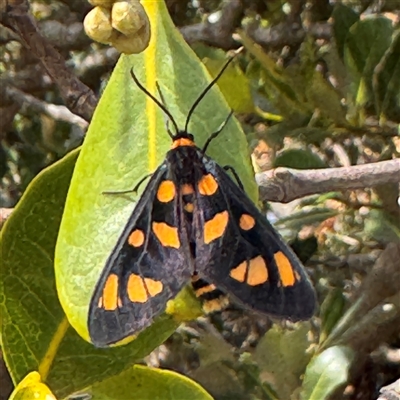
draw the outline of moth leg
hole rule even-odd
[[[137,193],[138,190],[141,184],[147,179],[154,174],[151,173],[150,174],[146,174],[135,186],[133,189],[126,190],[122,191],[110,191],[102,192],[103,195],[119,195],[131,193]]]
[[[238,184],[238,185],[243,192],[244,192],[244,187],[237,173],[233,167],[228,165],[227,165],[222,168],[226,171],[231,171],[231,172],[235,178]]]
[[[221,125],[216,132],[212,133],[204,145],[202,151],[203,155],[205,153],[208,147],[212,140],[214,140],[221,132],[225,127],[233,114],[233,110],[231,110],[229,114],[225,120]]]

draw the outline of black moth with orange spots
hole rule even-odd
[[[152,175],[106,264],[92,296],[88,317],[88,325],[91,341],[95,346],[102,347],[118,342],[146,328],[165,309],[167,301],[175,297],[182,288],[191,281],[196,294],[203,302],[204,311],[211,312],[222,309],[227,303],[227,295],[247,308],[276,317],[287,318],[295,321],[311,318],[315,307],[315,293],[303,267],[293,252],[244,192],[236,173],[229,167],[222,167],[205,154],[207,146],[221,131],[229,119],[230,115],[218,131],[212,134],[202,149],[196,146],[193,137],[187,130],[191,115],[200,101],[228,66],[230,59],[218,75],[206,88],[193,105],[188,115],[184,130],[179,130],[172,116],[162,103],[143,87],[132,72],[132,77],[141,90],[158,104],[174,125],[175,133],[168,132],[172,139],[172,145],[163,162]],[[239,186],[232,179],[226,170],[231,170]]]

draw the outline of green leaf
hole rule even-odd
[[[312,355],[305,353],[310,344],[307,336],[310,329],[310,322],[296,323],[296,329],[292,331],[282,329],[276,326],[269,330],[259,343],[255,352],[254,358],[261,370],[261,375],[269,377],[269,382],[274,388],[281,399],[289,399],[294,390],[301,385],[300,377],[303,373]]]
[[[310,103],[314,105],[315,108],[320,110],[322,114],[331,119],[335,124],[343,126],[347,124],[345,109],[341,103],[341,97],[339,94],[331,84],[327,82],[320,72],[314,70],[309,84],[306,89],[307,97]]]
[[[226,70],[219,80],[218,82],[218,86],[226,99],[230,107],[237,113],[252,113],[255,109],[250,90],[250,84],[248,79],[237,64],[231,64]],[[206,67],[212,76],[215,77],[226,62],[226,59],[209,59],[205,60]]]
[[[385,212],[382,210],[372,209],[368,214],[364,221],[365,226],[364,231],[368,238],[385,244],[398,241],[400,237],[400,229],[398,225],[399,223],[398,219]]]
[[[344,58],[345,64],[352,76],[351,93],[353,104],[362,107],[373,100],[372,84],[372,80],[374,69],[379,62],[390,45],[393,28],[390,20],[383,17],[376,17],[363,20],[356,23],[352,26],[346,40],[344,50]]]
[[[338,214],[338,211],[323,207],[313,207],[311,208],[305,208],[300,211],[291,213],[291,215],[280,219],[276,222],[276,225],[284,225],[286,228],[295,230],[296,231],[300,230],[303,226],[321,222]]]
[[[394,36],[391,45],[380,62],[375,69],[373,82],[377,109],[381,119],[385,120],[389,119],[400,123],[400,60],[399,56],[400,52],[400,32],[397,32]]]
[[[149,368],[144,366],[136,365],[135,366],[119,375],[101,382],[91,387],[90,392],[92,396],[91,400],[124,400],[133,398],[143,400],[212,400],[212,398],[199,384],[184,376],[172,371]]]
[[[152,30],[150,46],[140,55],[122,56],[116,66],[95,112],[73,175],[56,248],[56,273],[59,298],[70,322],[82,337],[89,341],[87,329],[87,314],[92,292],[108,257],[134,208],[137,196],[104,196],[102,191],[119,191],[133,188],[143,176],[153,171],[162,161],[171,144],[171,140],[167,134],[162,112],[132,81],[129,71],[133,68],[138,78],[150,92],[156,93],[156,80],[160,86],[168,108],[180,127],[184,125],[189,109],[210,80],[205,68],[199,61],[172,24],[164,2],[149,2],[143,3],[150,19]],[[250,161],[246,139],[237,121],[233,118],[223,132],[210,144],[208,154],[223,165],[229,164],[234,167],[252,198],[257,199],[257,189]],[[194,114],[189,127],[201,148],[210,135],[226,119],[230,109],[215,86],[202,101]]]
[[[64,314],[59,304],[55,287],[53,264],[53,255],[66,194],[78,152],[74,152],[49,168],[45,169],[33,180],[4,226],[1,233],[0,284],[2,335],[1,335],[3,354],[14,382],[20,381],[29,371],[38,369],[39,365],[47,351],[50,342],[63,323]],[[67,324],[64,330],[69,329]]]
[[[234,61],[232,64],[230,64],[218,81],[217,84],[229,105],[236,113],[249,113],[254,112],[255,109],[250,89],[250,83],[248,78]],[[193,44],[192,48],[196,53],[198,57],[202,59],[207,69],[214,78],[217,75],[226,62],[226,52],[221,49],[211,47],[198,42]]]
[[[344,51],[344,45],[351,26],[359,20],[358,14],[350,8],[340,3],[336,3],[334,9],[332,13],[333,23],[333,32],[336,43],[336,46],[340,57],[343,59]]]
[[[2,328],[1,343],[4,358],[14,382],[19,382],[29,371],[38,370],[43,379],[52,389],[57,396],[62,397],[111,375],[121,372],[134,362],[146,356],[175,330],[178,324],[169,317],[162,316],[148,329],[139,335],[137,339],[125,347],[110,349],[97,349],[80,338],[70,326],[59,303],[55,286],[53,254],[68,188],[78,153],[76,150],[57,163],[44,170],[33,180],[22,198],[2,229],[0,246],[2,250],[0,261],[0,312]]]
[[[354,357],[354,351],[348,347],[344,346],[335,346],[329,348],[316,356],[307,367],[303,383],[303,388],[301,392],[301,400],[323,400],[328,399],[330,395],[339,387],[343,385],[347,382],[349,374],[349,370],[352,364]]]
[[[242,30],[239,30],[238,33],[244,46],[258,61],[263,68],[259,73],[259,81],[262,82],[262,88],[260,88],[275,107],[284,115],[290,117],[297,114],[302,116],[311,114],[314,110],[305,102],[304,93],[296,87],[294,80],[293,75],[277,65],[275,60],[271,57],[258,45]]]
[[[315,154],[308,150],[296,149],[289,149],[284,151],[275,159],[274,163],[274,167],[283,167],[301,169],[311,169],[326,168],[327,166],[324,161]]]
[[[338,288],[330,291],[330,292],[323,302],[320,309],[321,326],[321,330],[319,342],[323,343],[330,333],[334,327],[343,315],[345,304],[345,298],[343,294],[342,289]]]

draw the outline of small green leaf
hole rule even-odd
[[[327,297],[324,300],[320,308],[321,328],[320,338],[319,342],[323,343],[330,333],[334,327],[343,315],[345,304],[345,298],[341,289],[340,288],[331,290]]]
[[[343,126],[347,124],[345,109],[341,103],[341,97],[334,87],[330,83],[329,84],[319,71],[314,70],[309,84],[306,90],[307,94],[307,98],[310,103],[314,105],[315,108],[320,110],[322,114],[330,118],[335,124]]]
[[[351,26],[359,20],[358,14],[352,9],[340,3],[336,3],[334,9],[332,13],[333,23],[333,31],[339,56],[343,59],[344,47],[345,42]]]
[[[150,368],[144,366],[137,365],[119,375],[92,386],[90,392],[92,395],[92,400],[124,400],[128,399],[153,400],[212,400],[212,398],[199,384],[184,376],[172,371]]]
[[[255,352],[254,358],[262,372],[266,372],[265,376],[270,376],[269,384],[270,382],[281,399],[289,399],[294,390],[300,386],[301,382],[300,377],[304,372],[305,368],[311,357],[306,351],[310,344],[307,336],[310,329],[310,322],[296,323],[296,329],[292,331],[282,329],[276,326],[269,330],[259,343]]]
[[[363,107],[373,99],[372,82],[373,73],[376,66],[379,62],[390,45],[393,31],[392,23],[389,19],[382,17],[364,19],[356,23],[352,26],[346,40],[344,50],[344,58],[345,64],[352,75],[351,94],[353,103],[359,107]]]
[[[364,231],[368,238],[372,239],[385,244],[398,241],[400,237],[400,229],[398,225],[398,220],[382,210],[371,210],[365,219],[365,227]]]
[[[307,367],[303,383],[303,388],[301,392],[301,400],[323,400],[328,399],[330,395],[339,387],[343,385],[347,382],[349,374],[349,370],[352,364],[354,357],[354,351],[348,347],[344,346],[335,346],[329,348],[312,359]]]
[[[231,64],[226,70],[219,80],[218,82],[218,86],[226,99],[230,107],[237,113],[250,113],[254,112],[254,106],[250,90],[250,86],[248,78],[246,76],[236,64]],[[217,75],[226,61],[225,59],[206,59],[205,64],[208,70],[213,77]]]
[[[323,207],[314,207],[309,209],[303,209],[300,211],[292,213],[288,216],[280,219],[276,222],[276,225],[284,225],[286,228],[295,230],[296,231],[300,230],[303,226],[321,222],[338,214],[338,211]]]
[[[377,108],[380,118],[384,120],[389,119],[400,123],[400,60],[399,56],[400,52],[400,32],[397,32],[394,36],[391,45],[378,65],[375,69],[373,81]]]
[[[304,93],[296,87],[293,79],[293,75],[277,65],[276,61],[271,57],[242,30],[239,30],[238,33],[245,48],[256,58],[263,68],[259,73],[259,79],[262,83],[262,88],[260,88],[271,102],[283,115],[292,116],[296,114],[303,115],[311,114],[313,110],[309,105],[305,103]]]
[[[280,154],[274,161],[274,167],[283,167],[299,169],[311,169],[326,168],[327,166],[325,162],[317,155],[308,150],[296,149],[288,149]]]
[[[236,113],[249,113],[254,112],[255,109],[250,89],[250,83],[248,78],[234,61],[234,64],[230,64],[218,81],[217,84],[229,105]],[[192,48],[203,61],[208,70],[214,78],[226,62],[226,52],[221,49],[211,47],[198,42],[193,44]]]

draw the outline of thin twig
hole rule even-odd
[[[35,56],[40,60],[42,66],[48,74],[57,85],[66,105],[74,114],[79,115],[87,121],[90,121],[95,107],[97,103],[97,98],[91,89],[82,83],[66,66],[65,61],[58,51],[41,35],[37,27],[35,20],[29,13],[29,5],[27,1],[19,0],[9,0],[7,12],[1,15],[1,22],[19,36],[22,44]]]
[[[16,88],[11,86],[8,86],[5,91],[6,91],[6,95],[10,97],[14,102],[22,106],[25,103],[36,112],[42,113],[46,114],[55,120],[63,121],[72,124],[78,125],[82,130],[86,130],[88,126],[88,122],[79,116],[74,114],[66,107],[62,105],[58,105],[47,103],[43,101],[38,99],[31,95],[23,92]]]

